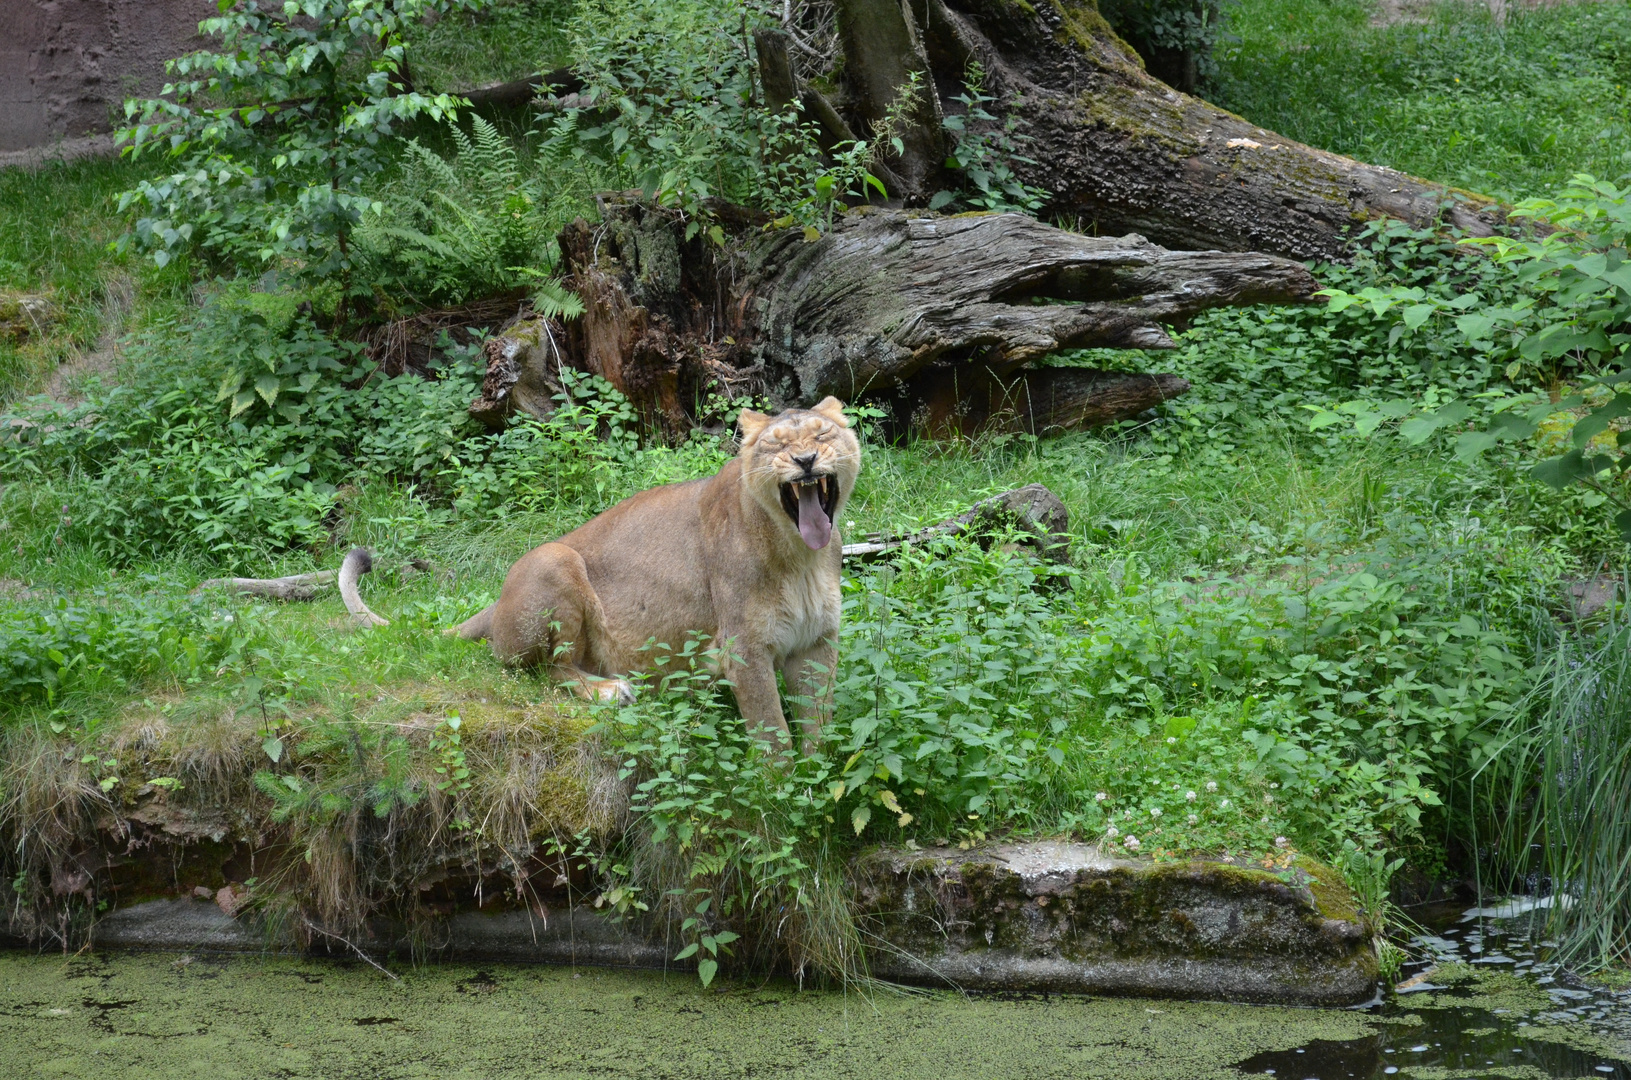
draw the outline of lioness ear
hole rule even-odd
[[[738,423],[741,433],[741,441],[745,443],[751,440],[761,433],[771,419],[768,415],[751,410],[745,409],[738,414]]]
[[[821,415],[842,427],[849,427],[849,422],[843,411],[843,403],[834,396],[827,396],[810,410]]]

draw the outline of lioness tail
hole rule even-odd
[[[489,635],[491,622],[495,605],[491,605],[459,626],[443,630],[444,635],[456,636],[465,640],[478,641],[486,639]]]

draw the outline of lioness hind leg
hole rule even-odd
[[[603,621],[600,601],[591,584],[581,554],[568,546],[551,542],[531,551],[511,568],[485,629],[494,653],[501,661],[522,666],[547,665],[551,678],[566,685],[588,701],[633,702],[633,689],[626,679],[602,677],[591,673],[592,659],[603,652],[598,639]]]

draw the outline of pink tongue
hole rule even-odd
[[[819,489],[817,485],[800,485],[795,488],[799,503],[799,532],[810,550],[819,550],[827,546],[831,536],[831,522],[820,504]]]

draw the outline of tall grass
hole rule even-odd
[[[1563,960],[1588,969],[1631,958],[1631,626],[1617,625],[1586,641],[1566,636],[1557,643],[1528,709],[1494,730],[1487,763],[1474,778],[1474,798],[1491,830],[1488,849],[1508,877],[1480,882],[1481,891],[1550,889],[1553,900],[1543,919],[1547,933],[1559,940]]]

